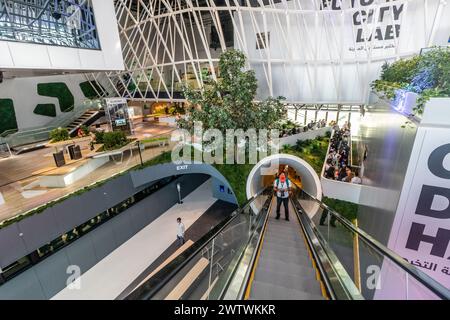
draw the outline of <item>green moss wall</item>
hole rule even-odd
[[[55,104],[38,104],[34,110],[33,113],[40,115],[51,117],[56,117],[56,108]]]
[[[59,102],[61,112],[66,112],[71,110],[75,103],[73,95],[65,83],[61,82],[57,82],[53,83],[39,83],[37,86],[37,91],[39,95],[57,98]]]
[[[86,98],[91,99],[99,98],[99,96],[97,92],[101,93],[104,89],[98,82],[94,81],[86,81],[79,84],[81,90]]]
[[[0,99],[0,134],[4,132],[4,131],[16,129],[18,128],[17,123],[14,107],[14,104],[12,99]]]

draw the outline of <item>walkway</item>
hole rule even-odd
[[[52,154],[54,148],[47,148],[5,159],[0,159],[0,222],[14,217],[20,214],[76,191],[96,182],[106,179],[116,174],[140,164],[140,156],[136,149],[132,152],[126,151],[122,159],[120,155],[112,156],[110,161],[93,172],[68,186],[63,188],[47,188],[38,186],[38,182],[41,175],[45,172],[51,172],[58,169],[55,166]],[[146,148],[141,154],[143,161],[147,161],[161,154],[161,152],[171,150],[171,144],[164,146],[158,146],[150,148]],[[149,129],[141,132],[140,138],[144,137],[143,134],[161,134],[170,137],[170,132],[175,128],[165,125]],[[83,156],[85,156],[91,151],[87,150],[83,150]],[[67,154],[65,159],[68,160]]]
[[[89,299],[112,300],[119,296],[129,285],[173,243],[177,233],[176,218],[181,217],[187,230],[210,207],[218,200],[213,198],[211,180],[209,180],[183,199],[183,204],[174,206],[134,236],[81,276],[81,290],[64,289],[51,299],[58,300],[68,300]]]
[[[231,214],[238,206],[221,200],[217,200],[188,230],[187,228],[185,235],[186,241],[190,240],[194,243],[200,239],[215,226],[221,222]],[[128,288],[117,297],[118,300],[123,299],[130,293],[150,275],[168,260],[171,256],[175,254],[180,247],[177,241],[174,241],[146,270],[130,284]]]

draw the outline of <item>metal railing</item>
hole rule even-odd
[[[361,295],[366,299],[378,299],[376,288],[368,289],[361,286],[364,281],[355,278],[363,276],[356,266],[362,264],[370,266],[377,265],[380,269],[380,278],[384,277],[395,283],[389,285],[397,287],[397,291],[384,291],[379,297],[385,299],[408,299],[413,287],[424,297],[428,299],[450,299],[450,291],[438,282],[414,266],[359,228],[340,214],[313,196],[302,190],[298,195],[298,200],[300,204],[304,203],[311,207],[311,201],[315,206],[317,213],[310,219],[313,232],[321,242],[330,248],[336,256],[343,264],[344,269],[350,274],[355,274],[354,282],[359,288]],[[359,241],[358,246],[355,245],[355,241]],[[377,279],[381,282],[386,279]],[[303,217],[308,217],[304,212]],[[382,273],[384,268],[386,272]]]
[[[30,128],[26,130],[13,132],[11,129],[7,135],[5,131],[0,138],[0,142],[8,143],[12,147],[35,143],[47,140],[49,139],[49,133],[53,130],[60,127],[65,127],[81,116],[87,111],[91,109],[98,109],[102,106],[99,101],[86,100],[82,105],[77,107],[73,106],[68,109],[69,111],[60,114],[46,125],[42,127]]]
[[[207,286],[203,288],[207,295],[207,299],[216,299],[221,295],[223,287],[227,286],[236,266],[245,250],[256,226],[261,213],[267,209],[267,201],[272,198],[265,189],[249,199],[243,207],[236,210],[226,219],[215,227],[150,278],[136,288],[124,299],[129,300],[139,300],[164,299],[176,286],[180,280],[180,276],[188,272],[199,259],[207,259],[210,270],[198,278],[208,282]],[[195,298],[195,293],[189,290],[182,294],[184,299]],[[213,282],[207,280],[212,278],[218,279]],[[218,263],[221,263],[219,268]]]
[[[315,198],[298,188],[292,200],[304,235],[321,280],[330,299],[340,300],[369,299],[407,299],[413,296],[409,291],[420,292],[423,299],[450,299],[450,291],[430,277],[413,266],[342,216]],[[197,299],[201,296],[206,299],[244,299],[252,268],[263,241],[262,234],[267,224],[269,203],[273,195],[266,190],[252,197],[241,209],[236,210],[231,216],[208,233],[131,292],[125,299],[167,299],[174,291],[181,290],[177,286],[183,278],[191,276],[195,280],[178,295],[176,299]],[[397,289],[380,291],[378,287],[372,288],[363,288],[359,267],[370,263],[377,263],[381,270],[380,278],[387,277]],[[305,201],[314,202],[318,211],[316,215],[307,215],[303,207]],[[203,261],[204,271],[194,275],[189,274],[198,263]],[[325,212],[328,216],[328,226],[322,226],[321,214]],[[214,269],[224,258],[224,253],[232,256],[220,265],[221,270]],[[264,204],[254,208],[258,200],[263,200]],[[407,282],[404,288],[404,278]]]

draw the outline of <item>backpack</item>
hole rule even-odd
[[[290,188],[290,181],[287,177],[286,181],[287,187]],[[278,178],[274,181],[276,181],[276,185],[278,189],[279,182],[279,178]]]

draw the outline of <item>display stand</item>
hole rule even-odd
[[[111,131],[124,131],[128,135],[134,135],[134,129],[133,122],[130,116],[130,112],[128,107],[127,100],[122,98],[105,98],[106,106],[106,116],[110,125]]]

